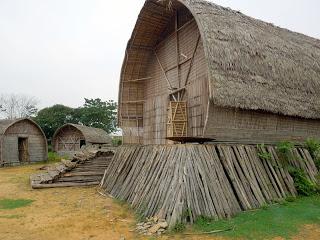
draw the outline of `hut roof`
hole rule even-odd
[[[56,135],[61,129],[62,129],[68,126],[71,126],[77,129],[82,133],[85,138],[87,142],[94,143],[101,143],[99,144],[109,143],[113,140],[111,138],[104,130],[97,128],[95,128],[77,124],[74,124],[68,123],[59,128],[55,133],[53,137],[54,139]]]
[[[203,42],[205,54],[207,60],[209,77],[209,92],[211,101],[215,104],[221,106],[253,110],[260,110],[292,116],[297,116],[316,119],[320,118],[320,40],[287,30],[247,16],[239,12],[202,0],[172,0],[173,5],[179,2],[188,8],[196,20]],[[138,34],[143,34],[148,24],[138,20],[146,16],[150,16],[154,9],[162,1],[152,0],[147,0],[140,14],[131,39],[128,44],[127,55],[133,44],[137,45]],[[156,41],[151,39],[148,44],[150,48]],[[168,0],[162,2],[167,4]]]
[[[23,121],[27,121],[34,125],[42,132],[43,136],[45,136],[44,132],[42,130],[37,123],[32,120],[28,118],[23,118],[19,119],[15,119],[11,120],[6,119],[4,120],[0,120],[0,135],[4,135],[7,129],[11,126],[19,122]]]

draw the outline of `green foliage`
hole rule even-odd
[[[34,119],[37,122],[44,132],[47,138],[50,139],[58,128],[67,123],[76,123],[74,122],[73,121],[73,117],[74,109],[71,108],[63,105],[54,105],[54,106],[46,108],[43,109],[39,111],[37,115]]]
[[[310,138],[306,140],[305,145],[305,146],[309,151],[311,155],[314,160],[316,166],[319,171],[320,169],[320,141],[316,139],[314,139]]]
[[[263,160],[271,160],[272,156],[271,153],[264,151],[266,152],[260,152],[258,153],[258,157]]]
[[[289,197],[286,197],[285,201],[288,202],[292,202],[296,201],[296,198],[292,196],[287,196]]]
[[[122,137],[120,137],[116,136],[112,138],[112,146],[117,147],[122,145]]]
[[[302,197],[293,202],[289,202],[285,205],[280,205],[278,204],[269,206],[267,210],[262,210],[243,212],[231,219],[216,221],[213,219],[202,217],[197,220],[191,230],[197,232],[207,232],[215,230],[221,230],[235,227],[234,231],[229,231],[216,234],[225,237],[229,237],[232,239],[250,239],[254,240],[271,239],[278,237],[289,239],[298,233],[300,227],[307,224],[320,224],[320,195],[309,197]]]
[[[282,141],[284,142],[279,142],[276,147],[277,151],[279,155],[279,159],[284,167],[288,167],[290,159],[292,159],[292,151],[294,147],[294,144],[292,142],[286,141]]]
[[[35,200],[25,199],[0,199],[0,210],[2,209],[9,210],[24,207],[29,205]]]
[[[315,194],[318,192],[318,188],[316,184],[312,183],[306,176],[305,172],[299,169],[290,169],[289,172],[292,177],[293,178],[295,187],[299,195],[308,196],[310,196]]]
[[[259,144],[258,146],[257,144],[258,153],[258,157],[263,160],[267,160],[267,161],[271,160],[272,156],[271,153],[267,152],[265,149],[265,145],[263,144]]]
[[[172,233],[183,233],[181,232],[185,231],[186,227],[187,226],[183,223],[177,223],[170,229]]]
[[[57,153],[53,152],[48,152],[48,162],[58,162],[62,160],[63,159],[68,159],[68,158],[67,156],[63,156],[63,157],[58,155]]]
[[[100,128],[104,130],[108,133],[116,132],[116,124],[117,104],[113,101],[101,101],[101,99],[86,99],[85,97],[85,102],[83,107],[77,108],[74,113],[73,119],[78,123],[91,127]]]
[[[40,126],[43,130],[47,138],[50,139],[58,128],[67,123],[81,124],[86,126],[100,128],[104,130],[108,133],[116,131],[116,124],[117,104],[112,101],[107,101],[105,102],[100,99],[86,99],[85,97],[85,102],[83,106],[75,109],[62,105],[55,105],[51,107],[45,108],[39,111],[37,115],[34,119]]]
[[[258,144],[257,147],[258,153],[258,157],[262,160],[270,161],[272,157],[271,153],[267,152],[264,144]]]

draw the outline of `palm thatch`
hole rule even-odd
[[[320,41],[302,34],[296,33],[250,17],[233,10],[218,6],[218,5],[200,0],[193,1],[182,1],[194,15],[203,39],[209,69],[210,95],[213,102],[218,105],[254,110],[258,109],[291,116],[299,116],[307,118],[320,118]]]
[[[95,128],[77,124],[74,124],[68,123],[57,129],[53,137],[53,142],[55,142],[57,134],[58,134],[66,128],[71,127],[72,127],[80,131],[82,134],[87,143],[96,144],[106,144],[111,143],[112,139],[111,138],[103,129]]]

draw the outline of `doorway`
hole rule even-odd
[[[85,146],[86,145],[86,141],[82,139],[80,141],[80,148],[81,150],[82,146]]]
[[[19,137],[18,140],[18,147],[19,157],[19,161],[23,163],[26,162],[30,162],[29,155],[28,142],[28,138]]]

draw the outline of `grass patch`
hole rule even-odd
[[[0,219],[18,219],[24,216],[22,215],[0,215]]]
[[[53,152],[48,152],[48,158],[47,162],[59,162],[63,159],[67,159],[70,157],[66,156],[59,156],[57,153]]]
[[[19,208],[25,207],[31,204],[34,200],[26,199],[0,199],[0,210],[9,210]]]
[[[232,238],[252,239],[256,240],[263,239],[270,239],[276,237],[282,237],[286,239],[299,233],[299,228],[306,224],[320,224],[320,195],[310,197],[302,197],[293,202],[286,202],[286,204],[281,204],[269,206],[268,208],[250,212],[244,212],[229,220],[216,221],[203,217],[197,220],[192,229],[193,231],[200,232],[205,232],[235,227],[234,231],[232,231],[221,233],[219,235]]]
[[[171,233],[181,233],[185,231],[186,227],[187,226],[183,223],[177,223],[170,229]]]

